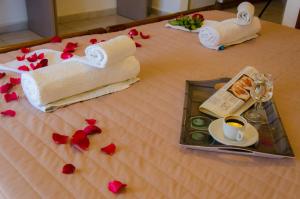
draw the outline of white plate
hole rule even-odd
[[[227,138],[224,136],[223,129],[223,118],[213,121],[209,126],[208,129],[210,134],[214,139],[223,144],[227,145],[245,147],[250,146],[254,144],[258,141],[259,137],[257,130],[252,125],[248,123],[246,127],[246,129],[243,140],[239,141],[235,141]]]

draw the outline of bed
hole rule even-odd
[[[16,90],[22,97],[17,101],[6,104],[1,97],[0,110],[10,108],[16,110],[17,114],[15,118],[0,117],[0,198],[115,198],[114,194],[108,191],[107,182],[116,179],[128,184],[127,189],[116,197],[121,198],[176,198],[180,199],[207,198],[300,198],[300,140],[299,129],[300,95],[298,86],[300,85],[300,31],[268,22],[262,21],[261,36],[254,40],[219,51],[210,50],[202,47],[199,43],[197,35],[165,28],[165,21],[135,27],[140,31],[152,35],[149,40],[136,39],[143,46],[137,50],[137,56],[141,63],[140,81],[127,90],[69,106],[50,113],[42,113],[30,106],[18,86]],[[185,149],[179,146],[179,141],[186,80],[205,80],[223,77],[231,77],[246,65],[255,66],[259,71],[272,73],[275,79],[274,98],[287,134],[295,154],[295,159],[273,159],[223,154]],[[82,153],[73,149],[68,145],[56,145],[51,138],[53,131],[71,136],[76,129],[84,128],[86,118],[95,118],[103,131],[100,135],[95,135],[90,139],[91,143],[89,150]],[[121,34],[127,34],[128,30],[111,33],[74,37],[57,44],[49,43],[34,47],[33,49],[47,48],[61,50],[66,42],[71,41],[80,43],[76,55],[82,55],[91,38],[108,39]],[[209,19],[219,20],[232,17],[232,14],[219,11],[205,11],[204,16]],[[113,142],[118,146],[115,155],[109,156],[100,152],[100,147]],[[71,175],[61,174],[61,167],[67,163],[76,164],[77,171]],[[20,52],[12,51],[0,55],[0,64],[15,59]],[[0,83],[5,83],[1,78]]]

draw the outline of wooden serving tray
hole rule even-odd
[[[271,100],[263,104],[263,106],[267,116],[267,124],[256,125],[252,123],[258,131],[259,135],[259,141],[254,145],[247,147],[228,146],[218,142],[211,137],[208,131],[209,123],[218,118],[210,116],[199,111],[199,106],[215,92],[219,84],[225,83],[231,79],[227,78],[220,78],[222,79],[203,81],[186,81],[186,87],[184,109],[183,114],[182,127],[180,139],[180,145],[187,148],[196,149],[219,152],[232,153],[246,155],[276,158],[293,158],[294,154],[291,147],[273,100]],[[197,118],[201,118],[202,122],[201,127],[197,126]]]

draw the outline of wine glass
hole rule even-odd
[[[268,74],[257,73],[253,75],[253,84],[251,89],[250,90],[250,94],[252,98],[255,102],[254,109],[251,109],[245,113],[245,117],[249,122],[258,123],[265,123],[267,122],[265,112],[262,106],[262,102],[265,102],[271,99],[273,95],[273,84],[272,75]]]

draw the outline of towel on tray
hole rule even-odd
[[[236,24],[237,23],[239,25],[248,25],[252,23],[253,17],[254,19],[255,8],[251,3],[247,2],[243,2],[238,6],[237,11],[238,9],[237,18]]]
[[[24,73],[22,73],[21,79],[21,83],[24,93],[28,100],[33,106],[42,111],[47,112],[53,111],[61,107],[77,102],[86,100],[104,95],[110,93],[122,90],[129,87],[130,85],[138,80],[137,76],[140,71],[140,63],[133,55],[120,62],[113,64],[108,67],[101,69],[88,66],[75,60],[66,61],[36,70]]]
[[[85,50],[85,54],[86,56],[80,60],[84,63],[85,63],[94,67],[101,68],[112,65],[121,61],[128,57],[135,55],[136,49],[135,43],[130,37],[123,35],[122,36],[118,36],[114,38],[107,41],[92,45],[89,45]]]
[[[256,17],[254,17],[252,23],[248,25],[241,26],[237,24],[236,23],[236,19],[228,19],[218,23],[213,23],[215,24],[205,26],[200,28],[199,35],[199,39],[202,45],[208,48],[213,49],[219,50],[221,48],[232,45],[241,43],[248,40],[255,38],[259,35],[256,34],[260,31],[261,27],[260,20]]]

